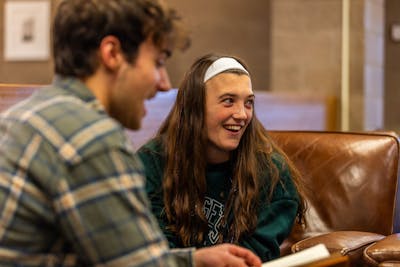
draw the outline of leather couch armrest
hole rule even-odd
[[[379,241],[369,246],[364,250],[364,254],[363,256],[365,261],[371,266],[400,266],[400,233],[390,235]]]
[[[387,261],[378,265],[380,267],[400,267],[400,263],[398,262],[391,262]]]
[[[351,231],[336,231],[304,239],[296,243],[292,247],[292,252],[297,252],[309,247],[322,243],[326,246],[330,253],[338,253],[349,256],[350,262],[363,262],[363,252],[366,247],[378,241],[382,240],[386,236],[378,234],[369,232]]]

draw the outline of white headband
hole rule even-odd
[[[249,75],[248,71],[236,60],[232,58],[227,57],[223,57],[218,59],[211,64],[206,71],[204,78],[204,83],[216,75],[224,71],[231,69],[237,69],[242,70],[248,75]]]

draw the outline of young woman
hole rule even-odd
[[[264,261],[279,257],[279,246],[289,234],[296,217],[301,221],[304,205],[297,171],[279,148],[274,145],[263,126],[256,117],[254,111],[256,97],[253,91],[249,71],[245,64],[239,58],[214,55],[206,55],[195,62],[187,73],[179,89],[176,101],[171,111],[161,127],[156,137],[141,148],[138,153],[144,164],[147,178],[146,188],[155,214],[164,233],[168,239],[171,247],[208,246],[223,242],[232,242],[251,249]]]

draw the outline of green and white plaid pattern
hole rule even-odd
[[[121,125],[107,115],[92,93],[77,79],[56,77],[51,87],[41,89],[28,99],[11,108],[0,116],[0,266],[177,266],[192,266],[192,249],[169,252],[167,243],[150,211],[147,197],[144,190],[144,178],[141,163],[134,155],[130,144]]]

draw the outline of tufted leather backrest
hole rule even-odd
[[[291,235],[281,248],[283,254],[292,243],[308,237],[334,231],[345,230],[372,232],[387,235],[400,232],[400,192],[398,183],[399,175],[399,141],[396,135],[391,133],[371,133],[329,132],[301,131],[271,131],[270,136],[284,151],[295,164],[303,176],[308,206],[306,214],[307,227],[295,227]]]

